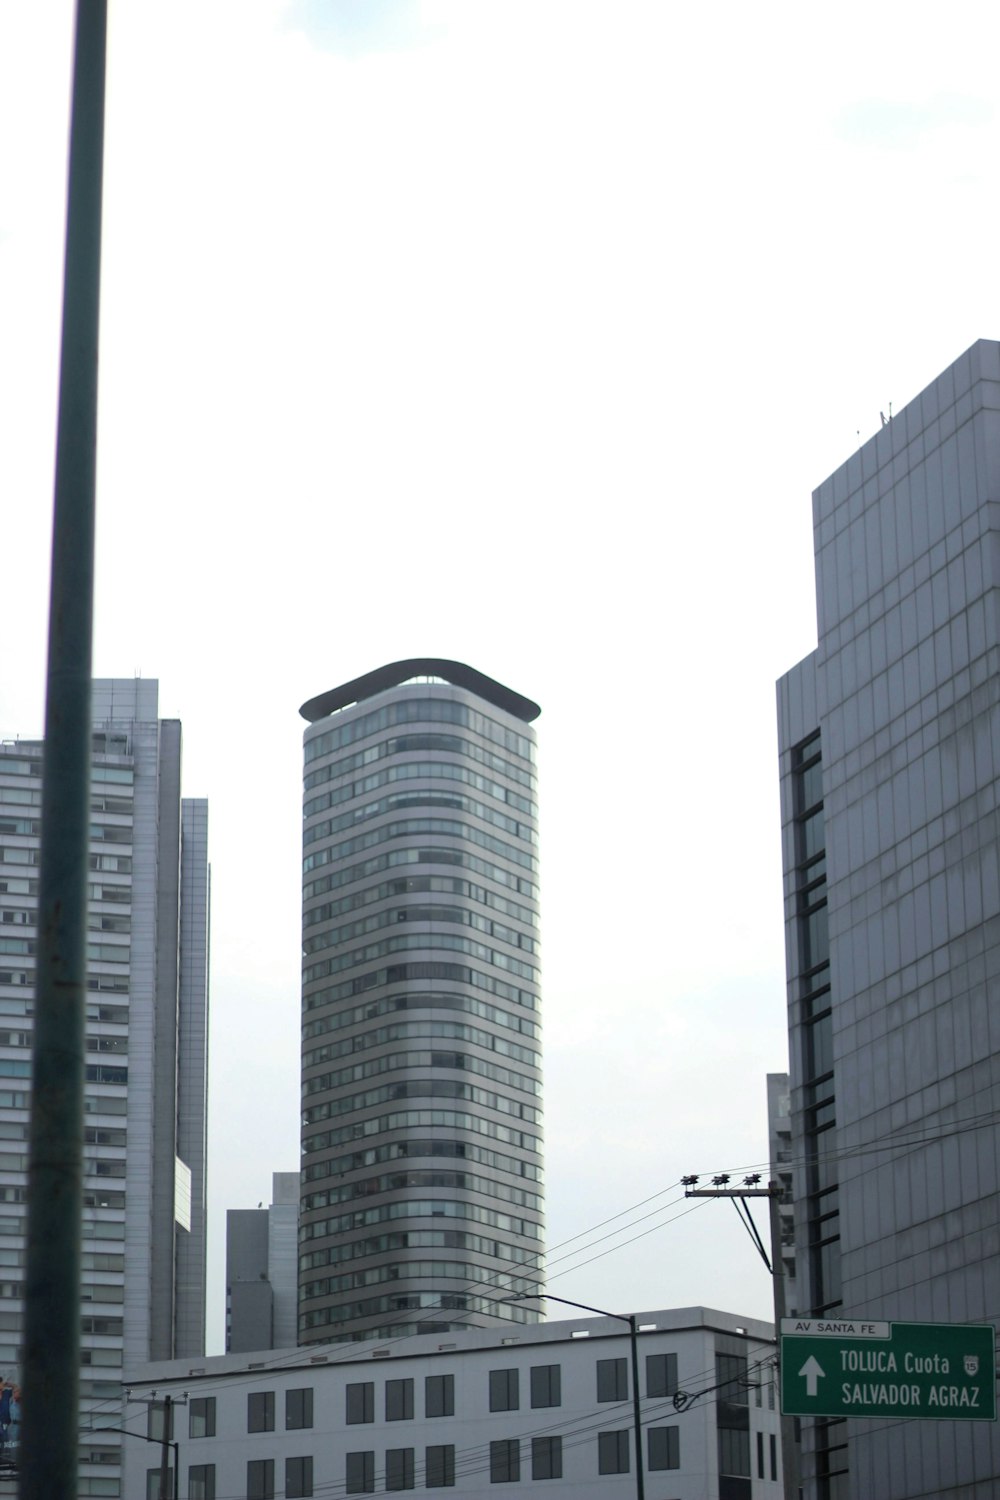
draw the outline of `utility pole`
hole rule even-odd
[[[148,1397],[133,1397],[129,1391],[126,1397],[127,1402],[141,1404],[154,1408],[162,1408],[163,1424],[161,1438],[145,1437],[144,1440],[161,1444],[160,1476],[158,1490],[158,1500],[179,1500],[179,1442],[172,1439],[173,1411],[178,1405],[187,1405],[187,1391],[182,1398],[174,1397],[170,1392],[165,1392],[161,1400],[158,1396],[154,1389]],[[170,1451],[172,1447],[174,1460],[172,1494],[170,1482]],[[104,1428],[94,1430],[121,1431],[125,1429]],[[126,1432],[126,1435],[142,1437],[145,1435]]]
[[[170,1442],[172,1430],[171,1418],[172,1414],[172,1397],[168,1392],[165,1397],[164,1405],[159,1500],[172,1500],[168,1493],[169,1485],[169,1474]]]
[[[772,1253],[768,1256],[745,1202],[741,1217],[772,1277],[776,1354],[776,1369],[779,1379],[779,1410],[780,1406],[780,1352],[781,1324],[786,1315],[783,1261],[781,1247],[780,1203],[783,1192],[781,1183],[770,1179],[766,1188],[757,1186],[760,1180],[759,1174],[753,1174],[745,1179],[743,1185],[734,1188],[727,1186],[729,1179],[725,1173],[713,1179],[713,1188],[696,1188],[697,1176],[684,1177],[685,1197],[706,1197],[744,1200],[755,1197],[769,1198],[770,1241]],[[795,1429],[795,1419],[780,1412],[780,1427],[784,1500],[799,1500],[799,1452]]]

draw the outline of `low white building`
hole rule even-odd
[[[343,1344],[142,1365],[131,1372],[121,1426],[139,1435],[159,1435],[167,1396],[172,1407],[169,1494],[174,1495],[173,1463],[178,1455],[180,1500],[273,1500],[451,1487],[468,1496],[550,1481],[553,1490],[585,1500],[635,1494],[634,1418],[629,1328],[623,1322],[581,1314],[578,1318],[518,1328],[421,1335],[381,1343]],[[698,1307],[638,1314],[637,1344],[646,1500],[778,1500],[782,1489],[773,1329],[764,1322]],[[159,1449],[144,1441],[125,1442],[125,1495],[156,1500],[160,1491]]]

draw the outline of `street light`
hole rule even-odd
[[[534,1300],[550,1300],[626,1323],[629,1328],[631,1354],[634,1438],[636,1466],[636,1490],[637,1500],[645,1500],[644,1478],[642,1454],[642,1439],[637,1342],[637,1322],[634,1314],[623,1315],[613,1313],[551,1294],[531,1293],[509,1294],[500,1300],[507,1302]]]

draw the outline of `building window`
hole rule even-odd
[[[274,1391],[248,1393],[248,1404],[247,1429],[250,1433],[274,1430]]]
[[[628,1429],[598,1433],[598,1468],[601,1475],[630,1472],[629,1433]]]
[[[414,1489],[414,1448],[390,1449],[386,1451],[386,1491]]]
[[[558,1407],[561,1403],[561,1368],[558,1364],[534,1366],[530,1368],[530,1400],[532,1408]]]
[[[520,1481],[520,1450],[519,1439],[490,1441],[490,1483],[512,1483]]]
[[[747,1358],[744,1356],[716,1353],[716,1379],[718,1388],[717,1401],[749,1406],[749,1383]]]
[[[489,1371],[489,1408],[491,1412],[500,1411],[519,1410],[518,1370],[514,1368]]]
[[[648,1355],[645,1362],[646,1372],[646,1398],[673,1396],[678,1390],[678,1361],[676,1353]]]
[[[627,1362],[625,1358],[599,1359],[597,1363],[597,1402],[619,1401],[628,1399],[628,1387]]]
[[[146,1500],[159,1500],[161,1492],[161,1469],[159,1467],[147,1470]],[[173,1468],[167,1470],[167,1480],[168,1494],[172,1496],[173,1492]]]
[[[413,1419],[413,1389],[414,1383],[412,1378],[387,1380],[385,1391],[385,1417],[387,1421],[408,1420]]]
[[[778,1478],[777,1467],[777,1442],[775,1434],[769,1434],[770,1479],[775,1482]]]
[[[455,1450],[454,1445],[427,1446],[425,1453],[425,1484],[427,1488],[444,1487],[455,1487]]]
[[[312,1456],[286,1458],[285,1463],[285,1494],[288,1500],[302,1500],[302,1497],[311,1497],[313,1493],[313,1461]]]
[[[756,1435],[757,1465],[757,1477],[762,1479],[765,1478],[764,1444],[764,1434],[759,1431]]]
[[[650,1471],[679,1469],[680,1465],[679,1442],[680,1433],[679,1426],[650,1427],[647,1434],[648,1448],[648,1467]]]
[[[751,1477],[749,1431],[735,1428],[720,1427],[718,1429],[718,1455],[720,1475]]]
[[[247,1461],[247,1500],[274,1500],[274,1463],[273,1459]]]
[[[427,1376],[425,1380],[425,1417],[430,1418],[454,1415],[454,1375]]]
[[[562,1477],[562,1436],[541,1436],[532,1438],[531,1454],[532,1466],[532,1480],[558,1479]]]
[[[189,1410],[189,1438],[193,1439],[197,1438],[212,1437],[216,1435],[216,1397],[211,1397],[191,1398]]]
[[[285,1414],[285,1425],[287,1430],[313,1428],[313,1388],[289,1389],[286,1393]]]
[[[375,1491],[374,1460],[375,1456],[373,1450],[364,1452],[348,1452],[346,1456],[346,1494],[364,1493],[371,1493]]]
[[[346,1387],[346,1423],[351,1424],[370,1423],[374,1421],[374,1382],[361,1382],[350,1384]]]
[[[215,1500],[215,1464],[210,1464],[189,1466],[188,1493],[189,1500]]]

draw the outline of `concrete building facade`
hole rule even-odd
[[[191,1500],[244,1496],[251,1500],[452,1488],[463,1495],[520,1493],[544,1481],[541,1493],[571,1496],[576,1500],[630,1500],[637,1490],[629,1332],[619,1321],[583,1315],[575,1319],[510,1330],[492,1328],[375,1342],[150,1365],[131,1371],[128,1414],[171,1396],[180,1468],[179,1493]],[[639,1385],[645,1491],[650,1500],[778,1500],[782,1493],[772,1325],[699,1307],[638,1314]],[[136,1500],[156,1500],[160,1475],[155,1448],[129,1444],[126,1492]]]
[[[154,1357],[197,1357],[204,1351],[209,879],[206,802],[180,796],[181,738],[179,722],[159,720],[155,680],[101,680],[94,682],[84,1186],[80,1495],[120,1495],[119,1434],[93,1432],[95,1414],[120,1401],[122,1365]],[[16,1382],[20,1359],[29,1093],[40,828],[42,743],[34,739],[0,742],[0,1016],[0,1130],[5,1146],[0,1155],[0,1249],[5,1275],[0,1315],[0,1372]]]
[[[797,1292],[795,1275],[794,1191],[790,1084],[788,1073],[766,1074],[768,1117],[770,1180],[778,1182],[782,1189],[779,1210],[782,1273],[784,1280],[784,1304],[787,1316],[793,1316],[797,1311]]]
[[[543,1233],[538,885],[533,721],[539,707],[459,662],[420,658],[391,664],[304,704],[303,909],[302,1188],[299,1259],[299,1342],[393,1336],[488,1323],[533,1321],[538,1315],[501,1297],[539,1286]]]
[[[266,1209],[228,1210],[226,1232],[226,1351],[234,1353],[271,1348],[285,1348],[295,1343],[297,1335],[297,1262],[299,1191],[299,1173],[274,1173],[271,1205]]]
[[[894,418],[813,494],[819,646],[778,685],[799,1313],[994,1325],[1000,1316],[1000,1176],[999,1172],[1000,1046],[996,997],[1000,976],[1000,609],[1000,344],[981,340]],[[984,1500],[1000,1487],[1000,1437],[993,1423],[843,1420],[803,1423],[805,1500],[931,1496]]]

